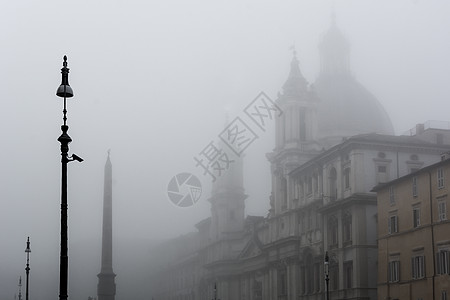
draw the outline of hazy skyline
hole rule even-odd
[[[166,191],[169,180],[179,172],[188,171],[201,175],[201,170],[196,168],[193,157],[218,135],[224,123],[226,111],[233,118],[262,90],[274,100],[287,77],[292,56],[291,45],[295,44],[302,72],[310,84],[314,82],[320,70],[318,44],[323,33],[329,28],[334,6],[338,26],[351,44],[351,69],[357,80],[376,96],[391,118],[397,135],[427,120],[450,121],[449,110],[450,31],[449,26],[450,5],[448,1],[399,0],[293,1],[161,1],[36,1],[4,2],[0,15],[1,32],[0,63],[1,134],[3,153],[1,157],[0,212],[0,298],[9,299],[14,296],[18,277],[24,269],[26,236],[30,236],[32,246],[31,261],[32,287],[37,294],[38,285],[46,287],[32,298],[37,299],[58,294],[57,286],[59,254],[60,153],[58,139],[62,122],[62,101],[55,94],[61,79],[62,56],[67,54],[70,71],[69,80],[75,95],[68,103],[69,134],[73,140],[69,149],[86,160],[81,164],[74,162],[69,165],[69,241],[77,246],[69,249],[70,272],[79,268],[81,258],[98,263],[91,275],[95,286],[99,269],[103,176],[103,169],[108,150],[112,148],[114,239],[147,241],[176,236],[194,230],[194,224],[209,215],[208,178],[198,176],[204,183],[203,197],[196,206],[185,209],[176,208],[167,198]],[[264,155],[273,148],[273,132],[267,131],[247,150],[245,160],[246,214],[265,215],[269,206],[270,167]],[[116,263],[120,265],[121,250],[133,247],[119,245],[114,253]],[[81,244],[93,241],[92,252],[82,252]],[[121,283],[120,268],[116,268],[119,300],[124,298],[119,289]],[[81,296],[95,295],[96,289]],[[49,278],[37,278],[44,272]]]

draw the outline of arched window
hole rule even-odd
[[[350,245],[352,242],[352,215],[350,211],[349,210],[345,210],[343,214],[342,224],[343,226],[343,240],[344,246],[346,245]]]
[[[313,258],[311,254],[308,254],[306,258],[305,271],[306,294],[308,294],[313,293],[314,289],[314,275],[313,262]]]
[[[253,282],[253,288],[252,286],[253,292],[253,299],[257,300],[261,300],[262,298],[262,282],[255,279]]]
[[[288,196],[287,187],[287,182],[286,178],[282,177],[281,182],[281,208],[282,210],[286,210],[287,208],[287,200]]]
[[[282,269],[278,269],[277,274],[278,272],[278,296],[283,296],[287,295],[287,280],[288,280],[287,276],[287,272],[286,268],[280,268]]]
[[[350,168],[345,168],[344,173],[344,187],[345,189],[349,189],[350,187]]]
[[[333,215],[329,217],[328,222],[328,240],[330,248],[336,248],[338,245],[338,220],[336,216]]]
[[[337,173],[335,168],[334,167],[330,170],[329,177],[329,190],[330,200],[333,201],[337,199]]]

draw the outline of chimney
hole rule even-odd
[[[422,134],[424,132],[425,128],[424,124],[417,124],[416,127],[416,135]]]

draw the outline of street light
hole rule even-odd
[[[26,273],[26,300],[29,300],[29,273],[30,269],[29,264],[29,256],[31,252],[30,247],[30,243],[29,236],[27,240],[27,245],[25,251],[27,259],[26,268],[25,267]]]
[[[69,297],[67,292],[68,284],[68,221],[67,223],[68,217],[67,212],[68,208],[67,201],[67,163],[74,160],[81,162],[84,160],[75,155],[68,157],[69,148],[69,144],[72,140],[67,133],[69,127],[66,124],[67,119],[66,98],[70,98],[73,97],[73,91],[68,82],[68,78],[69,68],[67,68],[67,57],[64,56],[63,68],[61,69],[62,79],[61,85],[57,89],[56,95],[64,99],[63,118],[63,124],[61,127],[62,133],[58,140],[61,145],[61,162],[62,166],[61,191],[61,227],[60,262],[60,289],[59,300],[65,300]]]
[[[18,296],[18,300],[22,300],[21,288],[22,286],[21,275],[19,278],[19,283],[18,285],[19,289]]]
[[[325,281],[326,283],[326,300],[329,300],[329,259],[328,252],[325,253],[324,264]]]
[[[217,299],[217,285],[215,282],[214,287],[214,299],[212,300],[219,300],[221,299]]]

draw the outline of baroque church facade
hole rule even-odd
[[[334,22],[320,43],[321,73],[314,84],[309,84],[302,75],[297,57],[293,57],[288,78],[275,103],[284,111],[275,121],[275,148],[267,156],[270,163],[272,192],[269,198],[271,208],[266,216],[246,216],[242,161],[238,158],[230,169],[214,183],[210,199],[212,216],[196,224],[197,231],[166,242],[153,251],[158,266],[154,268],[152,279],[152,295],[155,300],[270,300],[325,299],[326,291],[324,260],[326,253],[329,258],[328,287],[330,299],[377,299],[377,200],[372,188],[378,184],[397,178],[438,161],[441,153],[450,150],[450,131],[430,128],[420,125],[414,133],[408,136],[395,136],[391,121],[381,105],[352,75],[349,64],[349,44]]]

